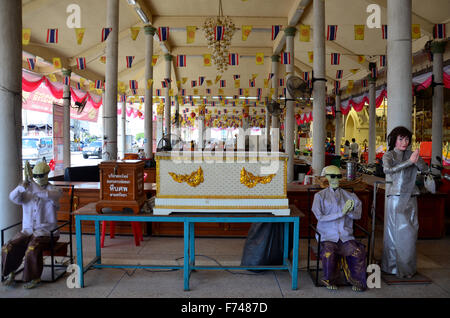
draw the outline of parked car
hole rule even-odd
[[[35,165],[37,161],[44,159],[48,162],[53,159],[53,137],[22,137],[22,158],[23,162],[29,161],[31,165]]]
[[[90,156],[95,156],[99,158],[102,158],[102,141],[94,141],[84,147],[83,146],[82,153],[84,159],[90,158],[88,157]]]

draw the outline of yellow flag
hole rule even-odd
[[[363,55],[358,55],[358,63],[362,64],[363,63],[365,62],[365,56]]]
[[[186,83],[188,78],[186,77],[182,77],[182,84],[185,84]]]
[[[264,88],[268,88],[269,86],[269,80],[268,79],[264,79]]]
[[[48,79],[49,78],[51,82],[56,82],[57,80],[56,75],[52,73],[48,75]]]
[[[169,96],[172,97],[174,96],[173,91],[173,90],[171,87],[169,90]]]
[[[100,62],[103,64],[106,64],[106,56],[101,56],[100,58]]]
[[[195,41],[195,35],[197,27],[195,26],[186,26],[186,43],[194,43]]]
[[[118,91],[120,94],[124,94],[126,90],[126,86],[124,82],[119,81],[118,84]]]
[[[78,46],[79,45],[83,44],[82,43],[85,32],[85,28],[75,28],[75,33]]]
[[[264,53],[256,53],[256,65],[263,65],[264,63]]]
[[[139,27],[130,27],[130,32],[132,40],[135,41],[138,36],[139,33],[141,28]]]
[[[412,24],[412,39],[417,39],[421,38],[421,35],[420,24]]]
[[[89,85],[89,90],[91,91],[95,89],[95,83],[94,82],[90,82]]]
[[[221,78],[221,75],[217,75],[215,81],[216,84]]]
[[[354,25],[354,28],[355,40],[364,40],[364,31],[365,25]]]
[[[213,84],[211,80],[206,80],[206,83],[208,87],[212,85]]]
[[[54,57],[53,60],[53,66],[56,68],[60,69],[62,67],[61,60],[59,57]]]
[[[252,26],[250,25],[242,25],[242,41],[246,41],[248,37],[252,30]]]
[[[152,66],[154,66],[157,62],[159,56],[157,55],[152,55]]]
[[[247,97],[249,96],[249,90],[250,89],[246,88],[244,90],[244,96]]]
[[[22,44],[24,45],[28,45],[30,41],[31,35],[31,29],[29,28],[23,28],[22,31]]]
[[[360,69],[350,69],[350,71],[352,74],[356,74],[359,70]]]
[[[313,51],[308,51],[308,55],[309,63],[313,63],[314,58],[314,54]]]
[[[211,54],[204,54],[203,56],[204,66],[211,66]]]
[[[81,77],[79,81],[80,82],[80,86],[83,87],[85,84],[85,79]]]
[[[198,95],[198,89],[194,88],[193,93],[194,95]]]
[[[235,88],[239,88],[240,86],[240,79],[236,79],[234,82],[234,86]]]
[[[181,87],[181,81],[176,81],[176,87],[179,88]]]
[[[302,42],[310,42],[310,25],[300,25],[299,34],[299,40]]]
[[[252,74],[252,80],[256,80],[254,79],[259,75],[257,74]]]
[[[224,95],[224,90],[221,88],[218,89],[218,94],[220,95]]]
[[[348,86],[347,84],[348,89],[352,89],[354,86],[354,81],[352,80],[348,80]]]
[[[274,95],[275,91],[275,89],[274,88],[270,88],[270,95]]]
[[[148,79],[147,82],[147,89],[151,89],[153,83],[153,79]]]

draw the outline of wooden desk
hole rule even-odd
[[[297,289],[298,271],[299,228],[301,212],[293,206],[291,215],[287,216],[276,216],[269,214],[227,214],[223,213],[209,214],[202,213],[198,214],[174,213],[167,216],[148,214],[101,214],[97,213],[95,208],[96,202],[92,202],[74,212],[76,229],[77,262],[79,269],[80,286],[84,288],[84,274],[90,267],[99,268],[146,268],[169,269],[183,269],[184,285],[184,291],[189,290],[189,279],[192,271],[204,269],[234,270],[238,269],[243,270],[289,270],[292,278],[291,286],[293,290]],[[285,238],[283,253],[283,265],[273,266],[197,266],[195,263],[195,223],[212,223],[220,223],[224,222],[229,223],[255,222],[274,223],[284,223],[284,237],[289,238],[289,224],[293,224],[293,232],[292,241],[293,245],[292,254],[292,264],[289,258],[289,241]],[[100,223],[106,221],[145,222],[159,223],[160,222],[182,223],[184,232],[184,262],[183,266],[165,265],[125,265],[119,264],[107,265],[101,263],[100,228]],[[95,227],[96,257],[85,266],[83,262],[83,243],[82,236],[83,232],[82,225],[82,221],[94,221]]]

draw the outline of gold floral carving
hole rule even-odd
[[[249,188],[253,188],[255,186],[259,183],[264,184],[270,183],[275,175],[276,174],[272,174],[265,176],[256,176],[242,168],[241,173],[240,179],[240,183],[245,185]]]
[[[204,182],[204,178],[203,171],[200,166],[197,171],[195,171],[188,175],[182,175],[180,174],[178,175],[172,172],[169,172],[169,174],[173,179],[175,181],[179,183],[181,183],[185,182],[192,187],[195,187]]]

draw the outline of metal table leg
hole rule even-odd
[[[189,236],[190,238],[189,228],[190,228],[188,219],[187,221],[186,219],[184,222],[184,291],[189,291],[189,278],[190,274],[189,257],[190,259],[189,250]]]
[[[77,264],[79,268],[79,277],[80,287],[83,288],[84,286],[84,275],[83,260],[83,256],[82,235],[82,226],[80,218],[77,216],[75,216],[76,229],[77,259]]]

